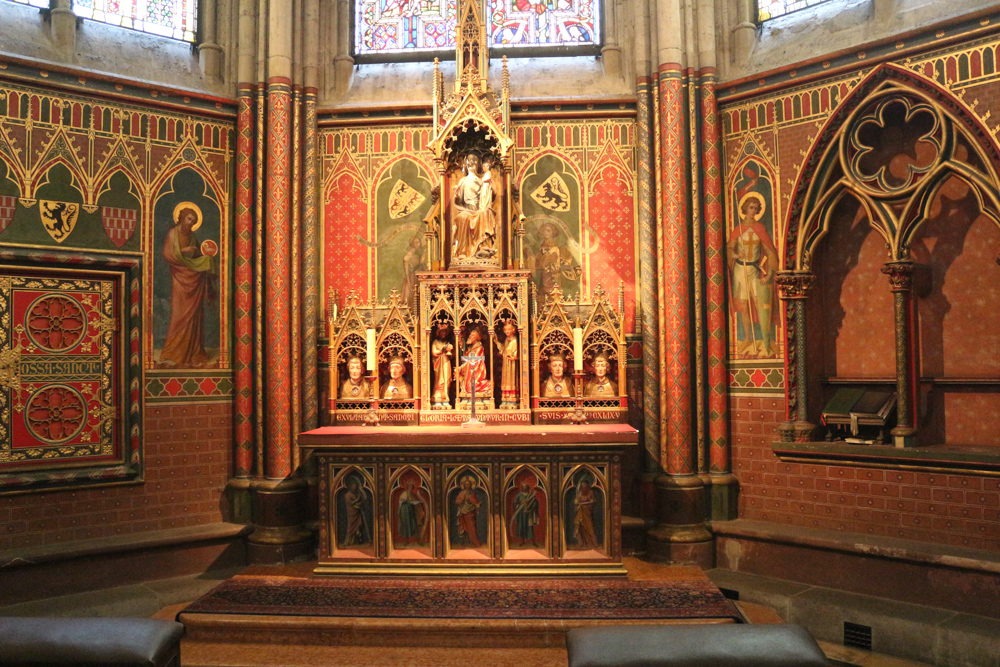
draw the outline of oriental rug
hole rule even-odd
[[[258,576],[238,576],[228,580],[184,609],[183,613],[341,617],[392,618],[507,619],[731,619],[742,622],[740,611],[709,581],[634,581],[603,579],[594,580],[374,579],[322,578],[312,579]]]

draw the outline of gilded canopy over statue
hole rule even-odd
[[[461,0],[459,11],[455,90],[446,95],[442,75],[436,61],[434,77],[434,135],[428,147],[434,154],[440,179],[438,200],[427,217],[427,265],[433,269],[488,270],[523,269],[523,221],[511,183],[513,140],[509,135],[509,88],[507,66],[504,58],[502,88],[499,98],[487,82],[489,58],[481,5],[474,0]]]

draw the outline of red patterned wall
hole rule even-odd
[[[0,496],[0,550],[24,548],[214,523],[224,520],[223,490],[232,472],[232,406],[227,404],[187,404],[147,407],[145,413],[145,452],[147,459],[145,483],[74,491],[60,491]]]
[[[364,187],[352,174],[342,173],[328,186],[325,204],[325,283],[328,287],[333,286],[340,290],[343,298],[353,288],[364,300],[369,297],[367,273],[364,269],[368,254],[365,247],[357,243],[357,238],[368,238],[368,211],[364,199]]]
[[[733,471],[740,481],[739,518],[789,525],[900,538],[979,549],[1000,550],[1000,478],[819,464],[781,462],[772,454],[771,443],[777,440],[777,426],[784,418],[784,399],[739,397],[731,399]]]
[[[619,280],[624,281],[626,309],[625,331],[634,331],[636,288],[634,249],[634,199],[633,190],[634,176],[629,177],[613,166],[605,166],[600,171],[597,182],[593,185],[594,191],[589,200],[589,218],[591,226],[604,241],[590,257],[590,285],[601,284],[608,293],[616,294]]]

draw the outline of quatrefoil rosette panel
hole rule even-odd
[[[4,414],[0,428],[0,468],[93,464],[115,457],[120,437],[115,410],[120,383],[115,370],[121,364],[117,350],[116,289],[115,280],[87,277],[66,279],[41,273],[34,275],[20,273],[0,277],[0,354],[3,358],[3,371],[0,375],[0,410]]]

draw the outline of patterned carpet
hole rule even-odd
[[[308,579],[256,576],[238,576],[226,581],[185,609],[184,613],[241,614],[391,618],[524,619],[693,619],[728,618],[743,621],[740,612],[711,582],[703,581],[545,580],[497,580],[321,579]]]

